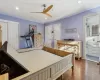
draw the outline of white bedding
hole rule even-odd
[[[55,63],[58,61],[59,61],[63,58],[62,57],[55,55],[45,51],[41,50],[35,50],[27,52],[21,53],[19,53],[15,50],[9,45],[7,47],[7,51],[9,55],[10,55],[17,61],[21,64],[28,70],[33,73],[38,71],[42,69]]]

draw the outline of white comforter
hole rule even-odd
[[[63,58],[59,56],[57,56],[55,55],[45,51],[41,50],[35,50],[27,52],[21,53],[19,53],[10,46],[8,44],[8,48],[7,51],[9,55],[10,55],[17,61],[21,64],[27,69],[31,72],[33,73],[38,71],[42,69],[55,63],[58,61],[59,61]]]

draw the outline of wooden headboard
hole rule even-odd
[[[69,52],[68,52],[55,49],[48,47],[45,46],[41,49],[43,50],[51,53],[62,57],[66,56],[70,54],[73,54]]]

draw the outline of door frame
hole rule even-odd
[[[7,30],[8,28],[8,22],[13,22],[18,23],[18,50],[20,46],[20,44],[19,46],[20,42],[20,33],[19,35],[20,31],[20,26],[19,22],[13,21],[8,20],[0,19],[1,22],[6,22],[7,24]],[[8,35],[8,30],[7,32],[7,37]],[[8,36],[7,39],[8,41]]]
[[[83,27],[84,35],[83,48],[83,59],[86,59],[86,23],[85,25],[86,21],[86,18],[97,15],[99,15],[99,17],[100,17],[100,15],[97,13],[91,13],[85,16],[83,16]],[[100,24],[99,22],[99,27],[100,25]],[[99,18],[99,20],[100,23],[100,20]]]
[[[57,24],[53,24],[53,28],[54,34],[53,33],[54,43],[54,48],[57,48],[57,40],[61,40],[61,27],[61,23],[55,23]],[[59,31],[60,29],[60,34],[59,39],[56,39],[55,36],[55,30],[58,28],[60,28]]]
[[[52,25],[49,25],[45,26],[45,31],[44,31],[45,33],[44,37],[45,35],[44,45],[47,46],[52,47],[52,41],[51,42],[52,39],[52,35],[51,33],[51,38],[49,39],[48,40],[50,40],[51,41],[49,45],[47,42],[47,37],[46,34],[47,36],[46,31],[46,29],[49,27],[51,27],[51,32],[53,29],[52,30],[53,26]],[[50,31],[50,30],[49,29],[49,31]]]

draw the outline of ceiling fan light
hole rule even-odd
[[[81,4],[82,2],[83,1],[79,0],[78,3]]]
[[[47,20],[47,18],[44,19]]]
[[[16,6],[16,10],[19,10],[19,7]]]

